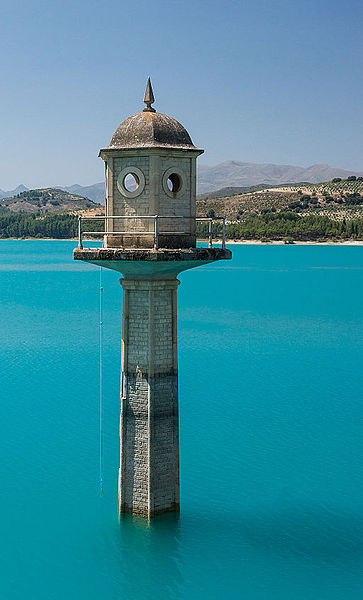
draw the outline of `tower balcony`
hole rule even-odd
[[[166,249],[188,249],[196,247],[196,223],[202,223],[208,226],[202,233],[209,239],[209,248],[213,248],[213,238],[217,232],[221,239],[222,249],[225,249],[225,217],[198,217],[167,215],[123,215],[121,216],[79,217],[78,224],[78,249],[84,249],[84,235],[100,237],[105,248],[157,250],[161,248]],[[92,222],[103,223],[103,228],[97,231],[89,229],[87,224]],[[219,232],[212,228],[214,221],[222,225]]]
[[[225,217],[204,218],[150,215],[144,216],[121,216],[79,217],[78,236],[78,246],[73,253],[74,259],[84,261],[118,271],[128,278],[135,279],[173,279],[182,271],[216,261],[231,258],[231,251],[225,248]],[[204,234],[208,239],[208,247],[196,247],[196,222],[201,222],[204,227]],[[183,232],[179,224],[193,220],[194,231],[192,243],[187,243],[191,236],[190,231]],[[92,239],[102,239],[102,248],[85,248],[85,235],[87,240]],[[89,229],[88,225],[93,222],[104,223],[98,231],[93,227]],[[217,248],[215,239],[216,233],[220,240]],[[214,222],[219,222],[219,232],[215,227]],[[115,224],[118,220],[123,226],[118,225],[116,230]],[[109,239],[114,240],[110,245]]]

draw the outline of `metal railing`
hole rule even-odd
[[[222,249],[225,249],[225,216],[221,217],[193,217],[177,216],[173,215],[169,216],[153,215],[117,215],[119,216],[78,217],[78,248],[83,250],[83,234],[104,236],[107,235],[125,235],[129,236],[150,235],[154,235],[154,249],[159,249],[159,235],[190,235],[190,232],[172,231],[159,231],[159,219],[192,219],[199,222],[209,222],[208,232],[209,246],[211,249],[213,246],[213,233],[213,221],[222,221]],[[145,219],[154,221],[154,227],[152,231],[82,231],[82,222],[89,221],[102,221],[106,224],[108,220],[114,220],[116,219]]]

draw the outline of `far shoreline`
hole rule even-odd
[[[272,240],[268,242],[259,240],[226,240],[226,245],[264,245],[268,246],[275,245],[284,245],[321,246],[327,245],[336,246],[363,246],[363,240],[347,240],[335,242],[331,241],[310,241],[294,240],[290,242],[285,242],[285,240]],[[213,243],[221,243],[220,240]]]
[[[236,240],[228,239],[226,241],[226,245],[259,245],[268,246],[277,245],[326,246],[363,246],[363,240],[322,241],[318,241],[308,240],[310,241],[295,240],[287,242],[284,240],[273,240],[269,241],[253,240]],[[48,241],[69,242],[74,241],[77,245],[78,239],[76,238],[32,238],[0,238],[0,241],[37,241],[41,242]],[[213,245],[222,245],[222,240],[218,239],[213,240]],[[197,240],[197,243],[208,243],[208,240]],[[98,240],[90,240],[84,239],[83,242],[95,242]]]

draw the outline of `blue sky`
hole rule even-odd
[[[250,162],[267,162],[308,166],[317,162],[354,170],[363,170],[361,113],[362,101],[362,28],[363,6],[360,0],[240,0],[208,1],[138,0],[134,2],[91,0],[0,0],[1,129],[0,160],[0,188],[9,189],[22,182],[29,187],[94,183],[103,179],[103,161],[97,157],[98,149],[106,145],[118,124],[129,115],[141,110],[146,77],[151,74],[156,99],[155,108],[176,118],[186,126],[195,144],[207,150],[200,160],[209,165],[232,159]]]

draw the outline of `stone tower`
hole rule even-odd
[[[177,308],[177,275],[182,271],[218,260],[231,258],[231,252],[223,248],[196,248],[196,158],[204,151],[194,146],[188,133],[180,123],[171,117],[156,112],[152,106],[154,97],[149,78],[144,98],[146,108],[122,122],[115,132],[108,147],[100,150],[100,155],[105,162],[105,184],[106,224],[102,248],[86,249],[81,246],[74,251],[74,258],[122,272],[123,303],[121,366],[120,466],[119,471],[119,512],[137,514],[151,517],[164,512],[179,511],[179,436],[178,411]]]

